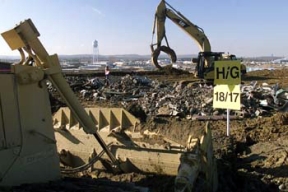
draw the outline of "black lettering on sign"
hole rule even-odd
[[[237,102],[237,100],[240,94],[239,93],[225,92],[216,92],[214,93],[216,97],[215,98],[216,102],[220,101],[221,102]]]
[[[227,67],[217,67],[216,70],[216,79],[228,79],[230,78],[235,79],[240,78],[240,68],[239,68],[236,66],[229,67],[231,66]]]

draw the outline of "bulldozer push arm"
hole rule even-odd
[[[159,69],[163,68],[159,65],[157,60],[161,50],[162,51],[170,55],[172,62],[176,62],[176,55],[173,49],[169,47],[168,41],[166,36],[165,25],[166,18],[170,19],[174,23],[188,34],[195,41],[199,48],[201,52],[211,52],[211,46],[209,41],[202,28],[194,24],[190,21],[183,15],[164,0],[161,0],[156,10],[154,21],[153,29],[151,34],[154,35],[156,27],[157,33],[157,41],[155,44],[151,43],[152,59],[153,64]],[[167,46],[161,46],[162,40],[165,39]],[[169,7],[167,9],[166,5]],[[153,47],[156,46],[156,49]]]
[[[18,77],[18,80],[24,84],[32,82],[42,80],[45,76],[50,81],[57,90],[76,117],[77,119],[83,127],[84,131],[88,134],[93,134],[103,149],[107,154],[112,162],[117,166],[117,161],[115,157],[109,150],[107,146],[100,136],[96,131],[96,128],[94,123],[83,108],[68,84],[63,76],[60,64],[57,55],[49,55],[44,47],[38,38],[40,34],[30,19],[28,19],[18,25],[12,29],[1,34],[12,50],[19,50],[21,56],[21,60],[17,65],[13,65],[12,69]],[[33,60],[34,64],[29,66],[29,61]],[[25,51],[29,55],[25,59]]]

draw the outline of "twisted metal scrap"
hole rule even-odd
[[[226,119],[226,109],[213,109],[213,86],[209,86],[204,84],[187,83],[179,82],[173,83],[163,82],[156,80],[152,80],[146,77],[127,75],[123,77],[115,77],[111,78],[111,84],[107,88],[102,80],[95,77],[90,78],[78,77],[71,77],[67,78],[69,83],[77,93],[87,100],[93,101],[106,100],[122,105],[125,109],[130,103],[136,103],[142,107],[142,108],[148,116],[179,116],[183,118],[187,118],[197,120],[213,120]],[[288,91],[280,88],[278,84],[270,86],[266,83],[259,85],[256,80],[247,85],[241,85],[241,108],[239,111],[231,110],[231,118],[233,119],[248,117],[252,117],[264,115],[270,115],[272,111],[277,111],[288,112]]]

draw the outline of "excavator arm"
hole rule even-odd
[[[166,16],[173,22],[182,29],[194,40],[195,40],[201,52],[211,51],[211,46],[209,41],[205,34],[203,29],[189,21],[186,17],[176,10],[166,2],[164,1],[171,9],[166,8]]]
[[[152,57],[152,61],[154,65],[158,68],[162,68],[161,67],[158,63],[158,57],[161,51],[163,51],[171,56],[172,62],[176,62],[176,55],[174,51],[169,47],[168,41],[166,36],[165,25],[166,18],[170,19],[175,24],[182,29],[195,41],[199,48],[201,52],[210,52],[211,50],[211,46],[209,41],[202,28],[194,24],[178,11],[176,10],[164,0],[161,0],[161,1],[156,10],[153,28],[153,35],[155,32],[155,28],[157,28],[157,40],[156,44],[151,43]],[[167,46],[161,46],[162,40],[165,38]],[[155,50],[154,48],[155,44],[157,46]],[[169,8],[166,7],[167,4]]]

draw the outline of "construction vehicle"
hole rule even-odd
[[[192,191],[197,186],[202,186],[201,191],[217,191],[217,171],[215,159],[213,155],[212,136],[209,124],[197,134],[193,132],[185,144],[180,144],[154,132],[139,130],[139,120],[122,108],[83,108],[80,102],[74,94],[63,75],[57,54],[49,55],[39,39],[40,34],[31,19],[27,19],[10,30],[6,31],[1,34],[11,49],[20,51],[21,60],[9,66],[5,65],[5,70],[1,70],[0,77],[0,107],[0,119],[1,123],[0,134],[0,186],[17,186],[22,184],[46,182],[61,179],[61,173],[68,174],[91,170],[104,170],[115,173],[130,172],[144,172],[175,176],[175,191]],[[47,86],[48,82],[53,84],[68,107],[62,108],[52,117]],[[146,142],[157,136],[157,144]],[[196,185],[196,181],[203,182],[202,185]]]
[[[162,67],[158,62],[158,58],[161,51],[165,52],[170,56],[172,63],[176,63],[177,57],[175,51],[171,48],[170,48],[166,34],[165,25],[166,18],[170,19],[174,23],[188,34],[195,41],[198,46],[200,50],[197,58],[192,60],[193,63],[196,63],[195,72],[195,76],[202,79],[209,80],[214,80],[214,61],[231,60],[237,60],[236,56],[232,54],[226,54],[223,52],[212,52],[211,46],[209,40],[205,34],[203,29],[198,26],[194,24],[182,14],[174,8],[164,0],[161,1],[156,10],[152,34],[152,41],[151,45],[152,57],[151,59],[153,64],[159,69],[162,69]],[[241,73],[244,74],[246,73],[246,66],[241,63]],[[153,37],[155,33],[155,28],[157,31],[157,42],[153,44]],[[164,38],[167,46],[161,44]],[[166,5],[169,7],[168,9]]]

